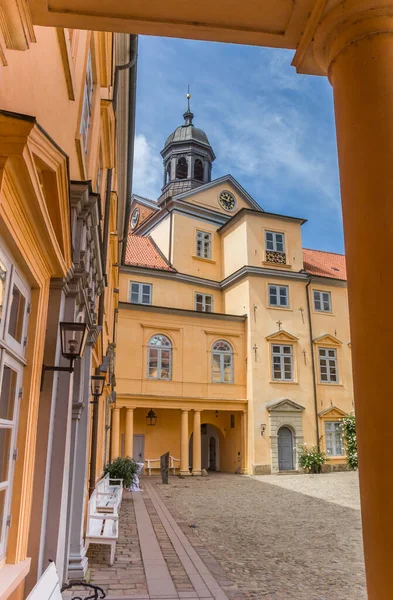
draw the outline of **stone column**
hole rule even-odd
[[[134,408],[127,408],[126,411],[125,437],[125,457],[133,458],[133,434]]]
[[[180,474],[186,476],[190,475],[189,468],[189,450],[188,427],[189,423],[188,422],[189,410],[182,410],[181,419],[181,441]]]
[[[117,459],[120,455],[120,408],[114,408],[112,412],[112,424],[111,455],[111,460]]]
[[[85,348],[82,365],[81,398],[74,398],[72,415],[73,421],[73,462],[74,470],[72,482],[72,495],[69,512],[70,524],[70,532],[68,558],[68,578],[72,580],[84,578],[87,569],[88,561],[85,555],[84,530],[85,503],[87,492],[87,481],[89,461],[88,451],[89,447],[88,442],[90,418],[90,381],[92,361],[92,348],[95,342],[89,340]]]
[[[391,567],[393,560],[393,515],[391,500],[393,495],[392,460],[392,434],[393,430],[392,389],[387,352],[392,346],[393,332],[393,321],[388,313],[381,309],[381,298],[391,298],[393,293],[392,263],[393,259],[393,6],[392,0],[344,0],[326,14],[314,36],[314,55],[328,76],[333,88],[345,238],[356,414],[358,441],[360,486],[366,573],[369,600],[389,600],[392,596]]]
[[[193,464],[192,475],[201,475],[202,472],[201,467],[201,411],[196,410],[194,411],[193,434]]]

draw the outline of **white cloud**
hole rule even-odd
[[[146,138],[142,133],[135,136],[134,157],[133,192],[152,199],[156,199],[159,195],[162,184],[162,163],[158,149],[151,143]]]

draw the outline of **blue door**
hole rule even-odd
[[[281,427],[278,432],[278,449],[279,469],[280,471],[293,470],[293,437],[292,433],[290,429],[286,427]]]

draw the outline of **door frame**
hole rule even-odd
[[[278,441],[277,439],[278,453],[278,465],[279,471],[295,470],[294,449],[294,433],[291,428],[287,425],[283,425],[278,429],[277,433]],[[282,430],[285,429],[289,431],[290,432],[291,446],[291,468],[289,469],[281,469],[280,466],[280,431]]]

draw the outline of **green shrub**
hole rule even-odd
[[[303,468],[309,473],[320,473],[322,465],[326,462],[327,458],[326,454],[319,450],[317,446],[307,447],[307,443],[299,446],[298,453],[299,451],[298,459],[299,465]]]
[[[104,475],[109,474],[110,479],[123,479],[123,487],[128,488],[133,484],[135,475],[138,471],[138,466],[136,462],[132,459],[128,457],[124,458],[119,457],[114,460],[106,465],[104,471]]]
[[[353,413],[342,419],[342,426],[344,438],[346,455],[347,459],[347,464],[351,470],[356,470],[358,467],[358,458],[355,415]]]

